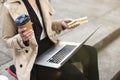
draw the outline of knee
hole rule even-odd
[[[97,49],[95,47],[87,45],[83,45],[83,47],[85,50],[86,51],[91,54],[88,54],[93,57],[93,56],[97,56]]]
[[[93,64],[98,62],[98,55],[97,51],[94,47],[87,45],[83,45],[83,47],[86,52],[86,56],[88,56],[88,61],[91,65],[93,62]]]
[[[93,61],[91,62],[97,61],[97,57],[98,59],[97,55],[97,51],[94,47],[87,45],[83,45],[75,54],[70,60],[73,62],[82,62],[82,64],[86,65],[90,62]]]

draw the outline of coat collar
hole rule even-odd
[[[47,34],[48,32],[50,36],[50,32],[52,36],[52,34],[51,30],[52,32],[51,27],[51,17],[50,17],[54,12],[54,11],[51,5],[50,4],[49,0],[40,0],[41,9],[42,11],[43,17],[44,21],[43,19],[44,23],[45,28],[46,26]],[[6,5],[8,8],[11,15],[14,20],[19,16],[23,14],[28,14],[27,10],[23,2],[21,1],[23,0],[9,0],[7,1],[11,1],[9,2],[7,2]],[[20,1],[21,4],[15,3],[10,3],[10,2],[15,2],[16,1]],[[10,5],[7,5],[8,4]]]
[[[5,5],[8,9],[10,13],[14,20],[17,19],[15,18],[22,14],[28,14],[28,13],[24,4],[22,1],[23,0],[7,0],[7,3],[6,1]],[[54,11],[49,2],[49,0],[40,0],[41,9],[42,9],[43,15],[44,17],[44,14],[48,13],[45,11],[51,12],[49,13],[54,13]],[[19,2],[22,4],[17,3]],[[15,4],[15,2],[16,2],[16,3]]]

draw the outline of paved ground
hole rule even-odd
[[[101,79],[99,80],[111,80],[114,75],[119,71],[120,71],[120,57],[119,59],[120,55],[120,48],[119,50],[120,46],[120,37],[119,37],[115,40],[105,48],[100,51],[99,54],[99,63],[100,77]],[[118,80],[120,80],[119,78]],[[120,77],[120,74],[119,75]]]
[[[120,52],[119,48],[120,42],[119,44],[120,38],[116,38],[120,35],[120,13],[120,9],[119,4],[120,6],[120,1],[118,0],[79,0],[51,0],[52,2],[52,4],[56,12],[54,16],[52,16],[56,19],[67,18],[71,18],[75,19],[81,17],[87,16],[89,20],[89,22],[85,24],[80,25],[78,28],[71,30],[67,30],[63,32],[62,33],[62,34],[58,36],[59,39],[64,40],[71,41],[80,42],[82,37],[87,34],[92,30],[93,30],[98,26],[100,25],[101,27],[85,44],[92,45],[90,46],[95,46],[99,51],[99,62],[100,76],[100,80],[111,80],[111,79],[120,69],[119,67],[120,65],[119,61],[120,63],[119,56],[120,56],[119,52]],[[12,50],[6,48],[4,44],[1,39],[1,30],[2,28],[0,26],[0,74],[8,75],[7,76],[11,79],[9,80],[14,80],[5,70],[5,68],[11,64],[12,64],[11,59],[12,61]],[[114,39],[114,43],[113,41]]]
[[[87,16],[89,21],[88,23],[84,24],[83,24],[78,28],[75,29],[71,31],[71,30],[66,32],[64,35],[64,32],[60,38],[60,39],[72,41],[80,42],[81,33],[83,34],[89,32],[90,30],[83,31],[85,30],[83,29],[93,29],[100,25],[102,27],[96,33],[93,37],[91,37],[86,44],[93,45],[98,49],[100,49],[110,42],[113,39],[120,34],[120,26],[119,28],[120,22],[119,24],[120,17],[119,19],[120,13],[120,6],[119,8],[120,1],[118,0],[111,0],[113,1],[107,0],[75,0],[76,1],[70,0],[64,0],[66,1],[60,0],[56,0],[58,1],[53,0],[52,2],[53,6],[55,9],[56,13],[54,17],[56,18],[54,19],[69,18],[75,19],[77,18]],[[74,35],[71,35],[71,33],[74,33]]]

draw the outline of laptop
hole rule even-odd
[[[83,41],[79,43],[75,42],[72,42],[60,41],[59,44],[53,46],[48,50],[41,55],[36,59],[35,64],[41,65],[42,66],[54,68],[58,69],[59,68],[66,62],[72,57],[70,56],[73,56],[77,50],[79,50],[84,43],[99,29],[97,27],[97,29],[90,33]]]

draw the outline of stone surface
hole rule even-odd
[[[100,25],[101,27],[85,44],[91,45],[96,47],[98,50],[102,48],[103,47],[109,43],[107,42],[111,42],[114,37],[114,36],[118,36],[120,31],[120,26],[119,19],[120,13],[119,15],[120,9],[119,7],[120,1],[118,0],[111,1],[107,0],[83,0],[85,1],[77,0],[74,1],[72,0],[61,1],[63,0],[57,1],[53,0],[52,2],[54,9],[55,7],[56,14],[54,16],[55,19],[64,18],[70,18],[74,19],[82,17],[87,16],[89,21],[88,23],[82,24],[77,28],[73,30],[68,30],[64,32],[59,37],[61,40],[72,41],[80,42],[81,34],[81,33],[85,35],[86,33],[87,35],[88,31],[87,29],[91,28],[94,29],[98,26]],[[116,35],[111,35],[114,34]],[[64,7],[63,5],[64,3]]]
[[[111,80],[118,71],[120,71],[120,37],[119,37],[111,43],[106,47],[99,52],[99,65],[100,77],[101,79],[99,80]]]
[[[119,4],[120,6],[120,0],[73,0],[51,0],[56,13],[52,16],[56,19],[70,18],[74,19],[82,17],[87,16],[89,21],[88,23],[82,24],[78,27],[74,29],[63,31],[58,37],[59,39],[67,41],[72,41],[79,42],[82,40],[83,36],[89,34],[89,32],[95,29],[97,28],[95,27],[101,26],[99,30],[84,44],[95,46],[99,51],[100,49],[99,56],[99,64],[100,76],[100,80],[109,80],[118,72],[120,68],[118,67],[120,66],[119,61],[120,63],[119,56],[120,58],[119,51],[120,44],[119,42],[120,38],[116,39],[120,34],[120,17],[120,9]],[[1,33],[2,28],[0,25],[0,74],[2,74],[7,76],[11,79],[9,80],[16,80],[8,74],[5,70],[8,66],[12,64],[11,59],[12,61],[12,50],[5,47],[1,37],[2,36]],[[116,40],[113,42],[111,41]]]
[[[9,61],[9,62],[1,66],[0,67],[0,75],[4,75],[8,77],[9,79],[10,80],[17,80],[9,74],[6,70],[6,68],[8,68],[12,63],[12,61]]]

